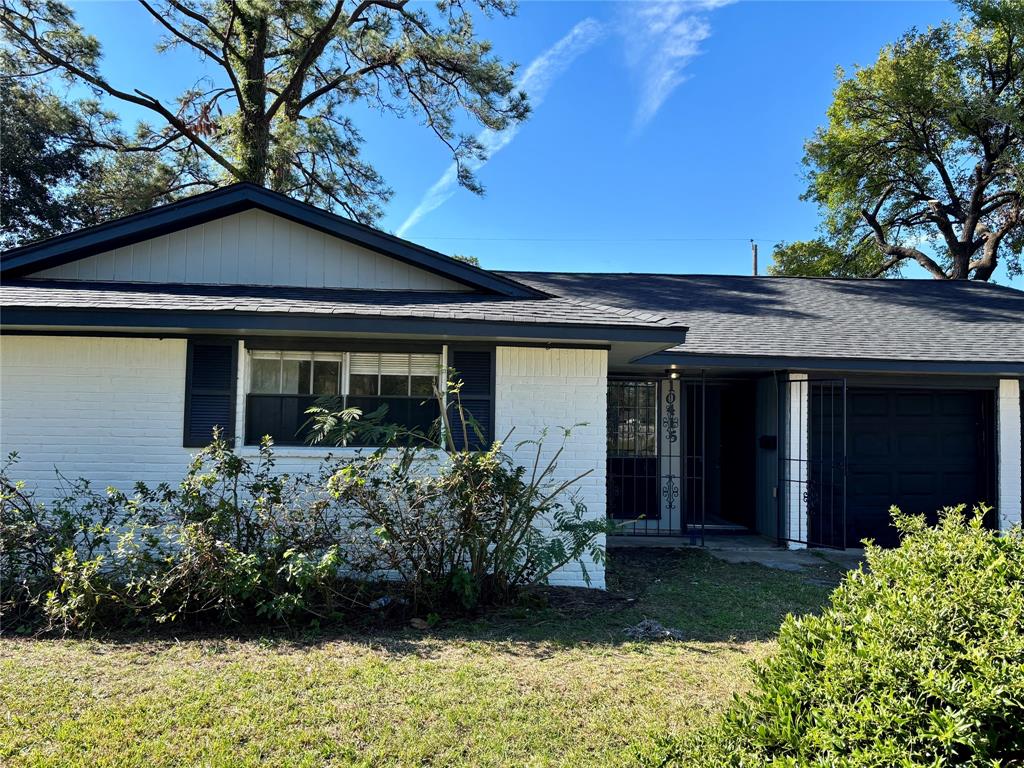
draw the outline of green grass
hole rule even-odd
[[[628,758],[629,749],[668,732],[702,725],[749,682],[749,663],[772,651],[775,630],[785,613],[814,611],[823,604],[838,571],[824,564],[819,572],[788,573],[751,565],[727,565],[698,550],[615,553],[609,571],[610,591],[551,590],[548,607],[509,609],[477,621],[450,623],[425,633],[410,630],[326,635],[300,640],[285,636],[196,636],[75,640],[0,639],[0,764],[5,766],[358,765],[617,765]],[[686,641],[649,644],[626,642],[622,630],[646,617],[686,632]]]

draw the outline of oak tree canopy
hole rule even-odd
[[[820,239],[775,246],[773,273],[856,277],[893,275],[913,261],[935,278],[989,280],[1001,262],[1011,276],[1021,274],[1021,255],[1024,250],[1024,2],[1020,0],[960,0],[961,18],[921,32],[913,30],[882,50],[876,62],[848,75],[840,69],[827,123],[804,146],[808,185],[804,198],[817,203],[823,214]]]

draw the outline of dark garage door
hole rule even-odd
[[[891,527],[888,510],[893,503],[906,512],[925,513],[934,521],[938,508],[963,503],[992,502],[991,393],[977,391],[853,389],[848,390],[847,427],[847,546],[856,547],[863,538],[872,538],[884,547],[898,544],[897,532]]]

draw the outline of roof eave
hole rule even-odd
[[[1024,361],[998,361],[836,357],[729,355],[719,355],[666,351],[654,354],[635,361],[637,365],[677,366],[685,368],[715,368],[806,371],[838,373],[917,373],[994,375],[1015,378],[1024,376]]]
[[[255,332],[386,334],[440,337],[445,336],[591,342],[596,344],[622,342],[641,342],[652,346],[651,353],[677,345],[685,339],[686,327],[595,324],[543,323],[408,316],[374,316],[326,313],[158,310],[124,310],[9,306],[3,308],[3,321],[0,332],[9,333],[27,330],[58,332],[62,330],[84,331],[91,329],[179,333],[208,332],[241,334]]]

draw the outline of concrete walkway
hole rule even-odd
[[[775,541],[758,535],[707,535],[705,539],[704,549],[711,555],[723,561],[733,563],[755,563],[781,570],[796,572],[820,566],[825,562],[834,564],[845,569],[855,569],[865,555],[862,549],[835,550],[822,548],[788,549],[777,545]],[[692,546],[689,537],[668,537],[619,536],[608,538],[609,548],[675,548]]]
[[[855,569],[864,557],[863,549],[838,550],[821,548],[787,549],[770,543],[769,546],[744,546],[738,542],[734,547],[720,540],[712,544],[711,540],[706,540],[706,549],[710,555],[726,562],[735,563],[754,563],[781,570],[796,572],[809,568],[819,567],[826,561],[847,570]]]

